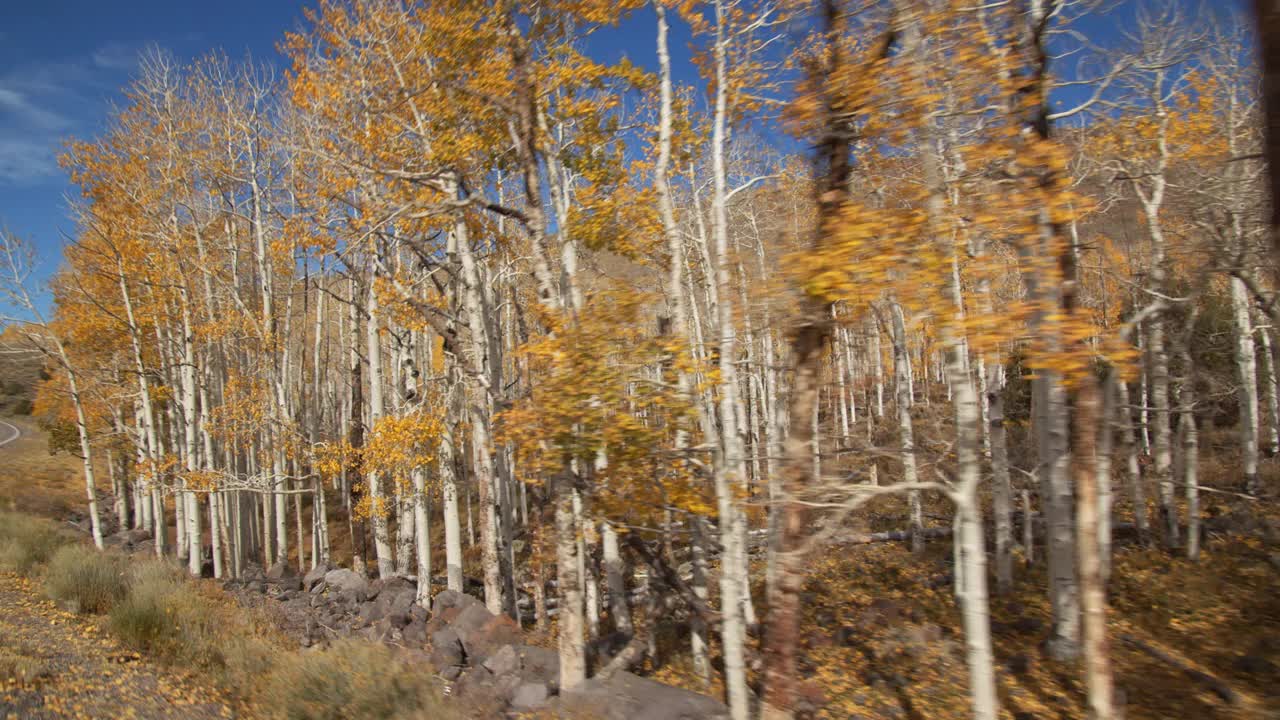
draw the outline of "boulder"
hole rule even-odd
[[[287,578],[294,577],[296,574],[288,564],[284,562],[277,562],[269,567],[265,574],[268,581],[279,582]]]
[[[379,617],[386,617],[397,614],[403,614],[407,616],[416,599],[416,588],[410,587],[389,587],[384,586],[379,593],[375,602],[379,609]]]
[[[457,634],[452,628],[445,628],[432,634],[431,638],[432,650],[430,656],[431,662],[439,672],[443,672],[450,667],[464,665],[466,656],[463,647]]]
[[[376,602],[369,602],[362,605],[359,612],[359,619],[364,624],[371,624],[385,618],[385,607]]]
[[[495,676],[501,676],[515,674],[520,668],[520,659],[513,645],[504,645],[482,663],[483,667]]]
[[[476,604],[466,607],[449,626],[457,633],[469,661],[474,665],[482,662],[504,645],[513,645],[520,641],[520,629],[508,616],[496,616],[488,612],[483,605]]]
[[[420,647],[426,644],[428,637],[426,632],[425,623],[420,621],[411,619],[410,622],[401,628],[401,632],[405,642],[407,645]]]
[[[307,572],[303,578],[303,589],[307,591],[311,591],[323,582],[327,573],[338,568],[327,562],[318,565]]]
[[[728,708],[722,703],[710,697],[670,686],[626,672],[620,672],[604,683],[592,678],[572,690],[562,691],[554,706],[562,714],[580,714],[605,720],[725,720],[729,717]]]
[[[552,689],[559,688],[559,657],[557,652],[546,648],[520,645],[515,647],[516,653],[520,661],[520,677],[526,682],[540,683]]]
[[[484,610],[484,604],[474,597],[452,590],[447,590],[436,595],[432,603],[429,631],[433,632],[454,622],[461,613],[468,608],[477,606]]]
[[[346,611],[353,612],[358,612],[362,604],[367,600],[363,589],[357,588],[353,590],[340,590],[331,594],[332,604]]]
[[[363,597],[367,597],[368,581],[361,575],[349,569],[341,568],[329,571],[324,576],[324,581],[329,587]]]
[[[132,550],[146,543],[152,539],[151,532],[143,528],[134,528],[120,531],[104,539],[107,545],[119,546],[126,551]]]
[[[369,599],[376,599],[386,592],[397,592],[405,590],[416,591],[416,585],[411,581],[406,578],[399,576],[395,576],[385,579],[378,579],[369,583],[367,592]]]
[[[540,683],[523,683],[516,690],[511,700],[511,709],[517,712],[529,712],[539,710],[546,705],[549,697],[547,687]]]
[[[519,677],[514,675],[495,676],[482,667],[473,669],[461,676],[454,688],[456,695],[473,705],[502,707],[510,703],[518,688],[523,684]]]

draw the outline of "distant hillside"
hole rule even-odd
[[[30,415],[38,383],[47,376],[43,369],[44,357],[37,352],[0,351],[0,415]]]

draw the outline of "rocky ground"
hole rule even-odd
[[[240,579],[224,584],[243,604],[276,603],[283,630],[297,637],[303,647],[318,647],[339,639],[354,637],[401,647],[446,682],[450,693],[488,717],[540,713],[624,720],[687,720],[727,717],[727,709],[715,699],[621,671],[605,681],[594,679],[570,693],[559,690],[559,658],[554,650],[524,644],[520,628],[508,617],[491,614],[480,600],[459,592],[444,590],[435,595],[430,611],[416,603],[417,587],[412,579],[369,580],[350,569],[321,566],[300,577],[282,564],[263,571],[253,566]]]
[[[216,691],[172,668],[157,666],[119,643],[87,617],[64,611],[43,596],[30,580],[7,572],[0,575],[0,667],[0,717],[15,720],[130,718],[150,720],[202,720],[233,717],[231,709]]]

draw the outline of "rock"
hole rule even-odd
[[[403,614],[407,616],[415,601],[417,588],[389,587],[384,586],[379,593],[375,602],[379,609],[380,617],[386,617],[396,614]]]
[[[252,592],[261,593],[265,593],[266,589],[265,583],[259,580],[254,580],[247,583],[246,589]]]
[[[288,577],[292,577],[296,575],[287,563],[283,562],[277,562],[269,567],[266,573],[266,580],[276,582]]]
[[[324,576],[324,582],[332,588],[363,597],[367,597],[368,581],[356,572],[344,568],[328,571]]]
[[[446,590],[436,595],[433,601],[432,614],[439,614],[449,609],[453,608],[462,609],[469,606],[477,604],[483,605],[481,601],[467,594],[452,590]]]
[[[323,582],[327,573],[338,568],[330,563],[322,563],[308,571],[302,580],[304,590],[312,591]]]
[[[106,538],[105,542],[110,545],[117,545],[127,551],[132,550],[146,543],[152,539],[151,532],[143,528],[135,528],[120,531]]]
[[[452,666],[460,666],[464,664],[466,656],[463,647],[457,634],[452,628],[445,628],[432,634],[431,638],[432,650],[430,656],[431,663],[441,672]]]
[[[287,576],[275,581],[267,581],[273,586],[278,588],[283,591],[299,592],[302,588],[302,579],[296,576]]]
[[[386,610],[380,603],[371,602],[362,605],[359,614],[360,619],[363,623],[368,624],[378,621],[384,618]]]
[[[483,667],[496,676],[502,676],[516,673],[520,668],[520,659],[513,645],[504,645],[483,662]]]
[[[416,584],[406,578],[399,576],[395,576],[384,579],[379,579],[369,583],[368,596],[370,600],[380,597],[383,593],[390,592],[397,592],[408,590],[412,592],[416,592]]]
[[[447,681],[451,682],[456,680],[462,675],[462,667],[455,665],[453,666],[449,666],[439,672],[440,676]]]
[[[511,700],[511,709],[517,712],[528,712],[540,709],[547,704],[548,696],[548,691],[545,685],[538,683],[523,683],[516,690]]]
[[[367,600],[363,589],[358,588],[354,590],[340,590],[332,595],[333,604],[352,612],[358,612],[361,605]]]
[[[529,646],[516,646],[515,649],[520,661],[520,676],[524,681],[541,683],[551,688],[559,688],[559,656],[555,651],[544,648]]]
[[[626,672],[620,672],[606,682],[590,679],[570,691],[562,691],[556,703],[556,709],[562,714],[579,714],[604,720],[723,720],[729,717],[727,707],[715,699],[689,691],[669,686]]]
[[[402,635],[406,643],[415,646],[422,646],[426,644],[428,637],[426,632],[425,623],[415,620],[410,620],[410,622],[401,628]]]
[[[484,604],[474,597],[452,590],[447,590],[436,595],[433,601],[428,628],[429,632],[433,632],[447,625],[452,624],[461,613],[468,608],[477,607],[484,609]]]
[[[616,631],[599,637],[590,644],[588,652],[593,653],[596,658],[611,658],[615,656],[627,646],[631,637]]]
[[[407,613],[401,612],[393,612],[387,616],[387,619],[392,626],[397,629],[405,628],[410,622],[410,617]]]
[[[508,704],[522,683],[519,677],[513,675],[495,676],[482,667],[475,668],[464,674],[454,687],[456,695],[470,704],[481,706],[486,705],[499,708]]]
[[[509,617],[492,615],[483,605],[477,604],[466,607],[449,625],[457,634],[470,662],[474,664],[480,663],[504,645],[518,644],[520,637],[520,630]]]
[[[366,638],[373,642],[386,642],[392,639],[395,632],[388,620],[382,619],[372,624],[364,633]]]

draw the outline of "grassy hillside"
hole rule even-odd
[[[22,416],[30,415],[37,385],[45,376],[43,369],[44,356],[34,353],[14,351],[12,352],[0,352],[0,416],[18,415]]]

